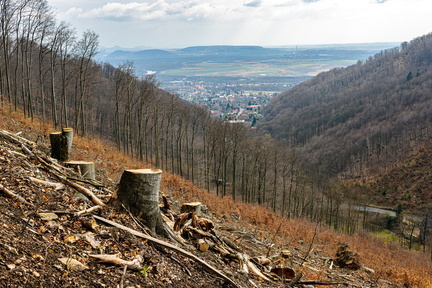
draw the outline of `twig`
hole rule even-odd
[[[103,222],[121,229],[126,231],[136,236],[147,240],[151,242],[161,246],[175,251],[197,262],[207,268],[211,271],[216,275],[222,278],[231,284],[235,287],[240,287],[239,285],[220,271],[201,259],[185,250],[167,242],[158,239],[144,234],[140,232],[122,225],[112,221],[96,215],[92,215],[97,219]]]
[[[123,271],[123,272],[119,286],[119,288],[123,288],[124,278],[126,274],[127,269],[127,265],[125,265]]]
[[[102,209],[102,206],[98,205],[94,206],[90,208],[80,211],[76,212],[75,215],[77,216],[81,216],[81,215],[94,212],[94,211]]]
[[[136,225],[142,229],[143,229],[143,231],[146,235],[150,235],[148,231],[144,228],[146,227],[144,226],[140,223],[139,222],[132,214],[129,209],[128,209],[123,205],[125,204],[121,204],[121,205],[125,211],[127,211],[132,220],[134,221]]]
[[[174,257],[175,256],[170,255],[169,257],[175,262],[184,268],[189,276],[192,276],[192,274],[188,268],[184,265],[185,264],[181,262]]]
[[[274,243],[276,236],[280,230],[284,220],[282,220],[278,228],[273,236],[273,237],[271,241],[272,244],[270,245],[269,246],[267,253],[266,252],[266,257],[270,257],[269,256],[272,246],[273,242]]]

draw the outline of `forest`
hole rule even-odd
[[[52,123],[53,129],[72,127],[77,133],[111,141],[121,153],[126,153],[143,162],[184,177],[200,187],[221,197],[230,197],[234,200],[262,205],[288,218],[305,218],[351,234],[360,228],[373,229],[368,216],[355,208],[363,195],[330,175],[360,175],[372,163],[381,163],[389,167],[417,143],[430,135],[427,90],[431,84],[428,66],[432,60],[431,35],[424,36],[346,68],[336,69],[324,73],[284,93],[269,105],[266,118],[258,132],[242,125],[211,118],[207,109],[185,102],[175,95],[162,90],[154,76],[141,77],[135,76],[133,63],[127,61],[116,67],[106,63],[96,63],[95,56],[99,51],[98,34],[89,30],[80,35],[69,24],[57,21],[53,10],[45,0],[1,0],[0,29],[0,107],[12,111],[22,111],[26,117]]]

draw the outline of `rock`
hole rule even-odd
[[[49,221],[54,220],[60,218],[54,213],[37,213],[37,214],[42,220]]]
[[[88,269],[88,267],[77,260],[76,260],[72,258],[59,258],[58,260],[67,267],[68,270],[75,271],[82,271]]]
[[[203,239],[199,239],[197,245],[198,250],[203,252],[208,251],[209,247],[209,244]]]

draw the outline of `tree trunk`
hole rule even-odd
[[[117,195],[119,203],[123,204],[132,213],[138,213],[153,234],[157,234],[167,236],[167,232],[164,226],[159,207],[159,192],[162,170],[158,169],[133,169],[124,171],[121,178]]]

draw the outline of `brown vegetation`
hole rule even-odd
[[[430,287],[432,276],[432,263],[425,254],[407,250],[395,244],[382,242],[364,233],[357,233],[351,236],[337,232],[302,219],[286,219],[263,207],[239,202],[234,202],[231,197],[220,198],[216,195],[202,190],[196,187],[189,181],[177,176],[165,172],[161,189],[171,200],[173,205],[178,207],[183,202],[199,201],[208,206],[209,210],[219,220],[217,226],[221,229],[228,229],[234,235],[236,230],[252,232],[258,241],[271,242],[275,244],[274,250],[285,249],[302,251],[299,257],[305,257],[307,253],[307,247],[311,244],[313,248],[312,254],[321,257],[333,258],[340,243],[348,243],[353,251],[355,251],[360,255],[361,263],[376,272],[369,274],[360,274],[378,282],[382,280],[390,281],[399,287]],[[123,169],[130,167],[141,167],[139,162],[118,152],[115,148],[106,145],[103,141],[86,137],[80,137],[74,149],[74,157],[91,158],[97,159],[99,164],[106,163],[110,164],[97,167],[105,172],[98,174],[99,179],[108,179],[101,176],[106,173],[116,180],[110,183],[117,184]],[[22,131],[24,136],[34,139],[43,132],[43,125],[37,124],[38,122],[31,123],[29,119],[25,119],[16,114],[12,118],[8,111],[1,110],[0,121],[2,127],[14,131]],[[321,280],[327,279],[325,270],[305,270],[306,279]],[[239,236],[238,241],[246,241],[246,239]],[[347,275],[347,272],[339,271],[342,275]],[[349,273],[349,278],[356,274]]]

